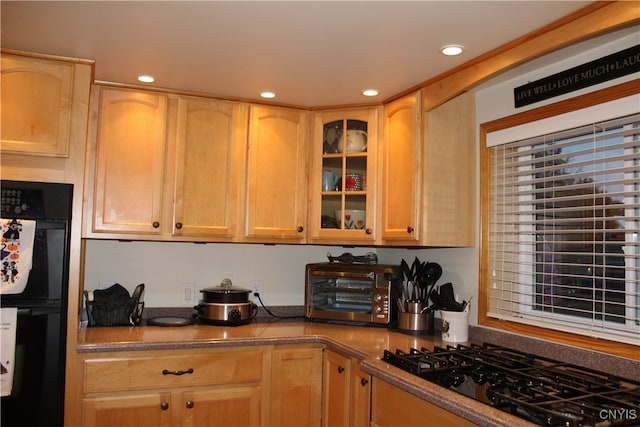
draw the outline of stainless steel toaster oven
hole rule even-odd
[[[402,276],[399,266],[389,265],[370,265],[322,263],[306,264],[305,287],[305,318],[332,321],[350,322],[366,324],[388,325],[396,319],[397,311],[395,303],[401,288]]]

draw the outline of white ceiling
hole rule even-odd
[[[307,107],[379,102],[584,7],[592,1],[195,1],[100,1],[3,1],[1,5],[1,47],[96,60],[96,80],[139,84],[135,79],[138,74],[149,73],[156,77],[155,86],[247,99],[258,99],[262,90],[277,92],[276,102]],[[445,57],[439,53],[440,46],[458,43],[466,48],[459,57]],[[360,92],[365,88],[377,88],[381,93],[375,99],[365,99]]]

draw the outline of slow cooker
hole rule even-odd
[[[199,303],[195,308],[198,312],[198,316],[201,321],[208,324],[221,325],[228,325],[232,326],[246,324],[256,316],[258,307],[249,300],[250,290],[232,286],[231,280],[225,278],[219,286],[207,288],[201,290],[202,298]]]

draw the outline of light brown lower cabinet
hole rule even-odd
[[[268,396],[262,380],[270,374],[264,362],[265,351],[259,346],[218,350],[189,350],[111,353],[98,353],[85,357],[83,361],[83,427],[158,427],[170,426],[179,427],[214,426],[230,427],[263,426],[267,411],[264,402]]]
[[[393,427],[397,426],[410,427],[424,427],[428,426],[449,427],[461,427],[477,425],[457,415],[396,387],[384,381],[374,378],[372,384],[372,398],[371,427]]]
[[[362,370],[357,359],[316,344],[296,344],[290,345],[233,347],[210,349],[193,349],[91,353],[81,355],[82,398],[79,407],[82,427],[235,427],[269,426],[278,427],[336,427],[453,426],[471,426],[475,424],[370,375]]]
[[[322,411],[322,427],[332,427],[347,426],[352,427],[369,426],[371,397],[370,390],[371,378],[367,373],[361,370],[357,360],[331,350],[325,350],[323,357],[323,388]]]
[[[240,387],[211,389],[196,389],[171,392],[155,392],[126,394],[119,396],[110,396],[85,398],[85,427],[104,427],[147,426],[151,427],[178,426],[190,427],[203,426],[239,426],[260,426],[260,396],[261,390],[259,386]]]
[[[322,348],[318,346],[307,346],[275,346],[272,355],[272,371],[270,400],[271,416],[270,426],[287,427],[321,427],[322,372]]]

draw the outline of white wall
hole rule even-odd
[[[262,280],[264,284],[263,302],[267,305],[302,305],[304,297],[304,267],[309,262],[327,262],[327,252],[337,255],[347,251],[358,254],[369,252],[371,248],[360,249],[336,247],[296,245],[210,244],[200,244],[176,242],[125,242],[104,240],[88,240],[86,245],[85,290],[97,289],[107,283],[119,283],[131,291],[140,283],[146,283],[145,301],[146,307],[177,307],[186,305],[180,303],[180,292],[181,284],[194,283],[198,299],[201,295],[198,290],[219,285],[224,278],[230,278],[235,286],[249,288],[249,281]]]
[[[92,290],[114,283],[119,283],[131,291],[140,283],[146,283],[145,301],[146,307],[170,307],[189,306],[181,303],[181,284],[194,283],[198,299],[199,289],[219,285],[223,278],[230,278],[234,285],[247,288],[252,280],[264,280],[264,292],[262,298],[265,305],[303,305],[304,295],[304,266],[311,262],[325,262],[327,251],[335,256],[348,251],[359,256],[371,251],[378,254],[380,263],[398,264],[402,258],[410,262],[417,256],[420,260],[438,262],[443,268],[443,275],[438,284],[452,282],[461,299],[477,294],[477,252],[475,248],[452,249],[398,249],[350,248],[334,246],[226,244],[200,244],[173,242],[125,242],[105,240],[86,240],[85,289]]]

